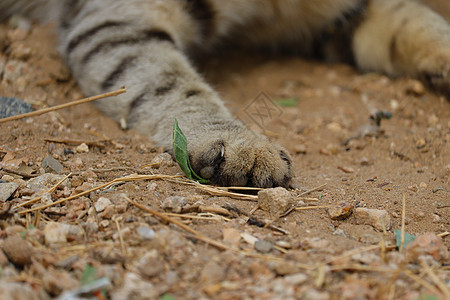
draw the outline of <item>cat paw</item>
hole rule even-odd
[[[441,73],[442,74],[425,73],[422,77],[422,79],[429,88],[434,91],[445,96],[450,102],[450,72],[449,70],[449,74]]]
[[[292,161],[287,151],[280,146],[267,140],[266,138],[246,129],[223,132],[216,132],[207,134],[198,139],[188,144],[191,165],[195,172],[202,177],[209,180],[213,183],[223,186],[245,186],[269,188],[279,186],[288,187],[292,174]]]
[[[421,70],[419,77],[432,91],[436,92],[445,96],[450,101],[450,48],[445,55],[435,56],[437,57],[432,56],[428,61],[434,63],[423,64],[427,67]]]

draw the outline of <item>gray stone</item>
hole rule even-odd
[[[54,172],[58,174],[60,174],[63,172],[64,168],[62,164],[51,156],[47,156],[44,160],[42,164],[42,166],[46,171],[47,172]]]
[[[180,213],[182,209],[188,202],[186,198],[181,196],[169,196],[171,197],[167,197],[162,204],[163,209],[174,212],[175,213]]]
[[[106,208],[107,207],[112,205],[112,203],[109,199],[104,197],[100,197],[96,202],[94,206],[95,206],[96,213],[97,212],[101,212],[105,210]]]
[[[26,113],[33,111],[31,104],[27,103],[22,100],[18,98],[2,97],[0,97],[0,118],[4,118],[13,116]]]
[[[53,186],[63,179],[65,176],[61,175],[58,175],[50,173],[46,173],[44,174],[39,176],[31,179],[27,182],[27,187],[35,192],[37,192],[42,189],[46,190],[51,187]],[[64,180],[66,181],[62,182],[61,187],[66,187],[70,188],[71,186],[70,181],[68,180]]]
[[[273,245],[271,242],[264,240],[257,240],[254,246],[257,251],[263,253],[268,253],[273,249]]]
[[[10,182],[6,183],[0,183],[0,201],[4,201],[8,200],[11,196],[17,189],[19,186],[19,184],[14,182]]]
[[[139,226],[137,229],[137,231],[140,237],[145,240],[150,240],[154,238],[155,234],[154,230],[149,227],[145,226]]]

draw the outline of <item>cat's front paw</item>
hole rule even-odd
[[[195,172],[202,177],[210,180],[212,183],[225,186],[243,186],[262,187],[266,188],[279,186],[288,187],[292,174],[292,161],[288,153],[282,147],[251,131],[244,129],[242,130],[207,134],[189,144],[190,162]]]
[[[427,72],[422,75],[422,79],[432,90],[445,96],[449,101],[450,99],[450,67],[446,72],[434,73]]]
[[[450,49],[445,49],[448,50],[444,54],[436,55],[430,55],[424,62],[421,66],[419,76],[428,86],[432,90],[445,96],[450,101]]]

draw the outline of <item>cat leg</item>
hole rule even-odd
[[[291,176],[291,160],[284,149],[246,128],[241,122],[234,120],[215,91],[210,87],[192,66],[185,53],[189,49],[207,42],[207,34],[212,34],[204,27],[214,23],[212,9],[207,7],[207,1],[179,1],[175,0],[153,1],[113,1],[103,0],[79,1],[69,0],[62,6],[61,35],[61,50],[85,94],[90,95],[109,91],[125,85],[128,93],[98,102],[99,108],[118,121],[137,129],[168,150],[172,148],[172,129],[175,116],[187,138],[191,164],[196,172],[214,183],[226,185],[245,185],[265,187],[287,186]]]
[[[367,8],[366,17],[356,30],[354,34],[352,47],[356,62],[358,67],[366,71],[376,71],[383,72],[391,76],[401,76],[406,75],[422,79],[435,90],[442,93],[450,98],[450,26],[447,21],[424,5],[412,0],[371,0]]]

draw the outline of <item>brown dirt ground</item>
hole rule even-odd
[[[409,92],[418,82],[408,78],[391,79],[379,74],[360,74],[350,66],[309,61],[299,58],[231,57],[210,59],[202,69],[206,77],[227,101],[228,107],[251,127],[268,135],[272,140],[285,146],[293,156],[295,167],[294,186],[309,189],[325,184],[324,188],[307,196],[318,198],[317,205],[328,205],[343,202],[355,206],[387,210],[392,219],[391,229],[383,233],[368,225],[358,225],[354,215],[342,221],[331,220],[325,209],[295,211],[273,223],[289,231],[290,236],[245,223],[242,218],[217,218],[209,220],[178,219],[211,239],[223,241],[222,228],[232,228],[272,242],[286,241],[290,246],[284,254],[275,248],[269,254],[287,261],[316,266],[347,251],[378,244],[383,239],[387,245],[395,243],[393,229],[401,227],[402,195],[406,198],[406,232],[415,235],[431,232],[439,235],[450,229],[450,103],[442,97],[426,90],[417,94]],[[107,297],[118,295],[127,272],[134,272],[153,285],[152,292],[146,292],[149,299],[171,294],[175,299],[272,299],[276,298],[343,299],[346,291],[351,294],[345,299],[379,299],[413,299],[421,294],[435,294],[426,286],[403,274],[378,270],[395,262],[395,255],[390,252],[387,264],[380,261],[380,249],[373,250],[373,261],[362,263],[353,258],[344,259],[311,270],[262,258],[248,257],[229,251],[222,251],[192,238],[187,238],[184,231],[148,215],[130,204],[124,212],[113,210],[113,217],[96,217],[100,230],[79,239],[55,246],[37,242],[33,244],[38,262],[46,268],[57,268],[57,262],[77,254],[78,261],[66,271],[78,281],[87,262],[112,279],[114,285],[107,289]],[[50,154],[64,164],[64,175],[73,172],[72,187],[89,180],[93,186],[133,173],[129,170],[97,172],[91,170],[124,167],[139,169],[149,163],[162,152],[143,136],[132,130],[124,131],[89,103],[28,119],[0,124],[0,150],[11,151],[18,162],[23,161],[38,173],[43,159]],[[0,27],[10,38],[10,44],[0,56],[7,61],[12,58],[10,48],[23,46],[31,50],[31,56],[25,60],[21,76],[13,81],[1,81],[0,95],[18,97],[41,108],[83,98],[80,91],[60,60],[50,26],[33,25],[29,34],[23,39],[6,26]],[[249,212],[257,204],[225,197],[213,197],[197,189],[165,181],[137,181],[120,185],[108,193],[91,193],[89,198],[85,197],[86,209],[102,195],[114,201],[124,192],[130,199],[162,212],[161,204],[167,196],[185,196],[191,205],[200,200],[207,205],[233,204]],[[263,129],[247,118],[245,107],[252,104],[261,91],[273,99],[292,97],[299,99],[296,107],[283,107],[279,115],[266,120]],[[355,139],[346,147],[341,142],[356,133],[359,127],[367,123],[372,108],[392,112],[393,118],[382,121],[383,135]],[[18,270],[17,276],[7,280],[30,284],[35,290],[46,289],[38,295],[48,294],[55,296],[61,292],[47,289],[33,264]],[[48,138],[93,141],[104,140],[103,134],[112,140],[103,147],[90,147],[89,153],[77,153],[74,145],[46,142]],[[59,214],[43,213],[38,229],[42,231],[48,221],[55,221],[78,225],[87,220],[88,216],[65,212]],[[140,257],[156,248],[160,268],[150,275],[139,270]],[[6,237],[9,226],[18,225],[27,226],[33,217],[33,213],[27,218],[15,215],[3,219],[0,224],[0,238]],[[136,233],[136,227],[147,223],[157,234],[152,241],[141,241]],[[180,172],[179,166],[146,169],[149,173],[174,175]],[[94,251],[111,246],[120,259],[109,261]],[[435,271],[447,287],[450,279],[446,260]],[[306,274],[304,282],[294,283],[283,276],[290,273]],[[121,227],[127,229],[124,238],[125,252],[117,236],[116,217]],[[438,291],[439,287],[416,266],[412,270]],[[448,3],[436,1],[438,10],[450,16]],[[254,214],[262,219],[269,219],[270,215],[260,209]],[[237,245],[242,249],[256,252],[242,240]],[[357,270],[339,265],[355,265],[374,270]],[[16,192],[13,203],[22,203],[25,198]],[[443,238],[445,248],[450,249],[449,236]],[[63,148],[74,150],[74,154],[63,155]],[[69,212],[74,207],[64,203]],[[61,190],[55,197],[63,198]],[[0,170],[0,177],[8,173]]]

